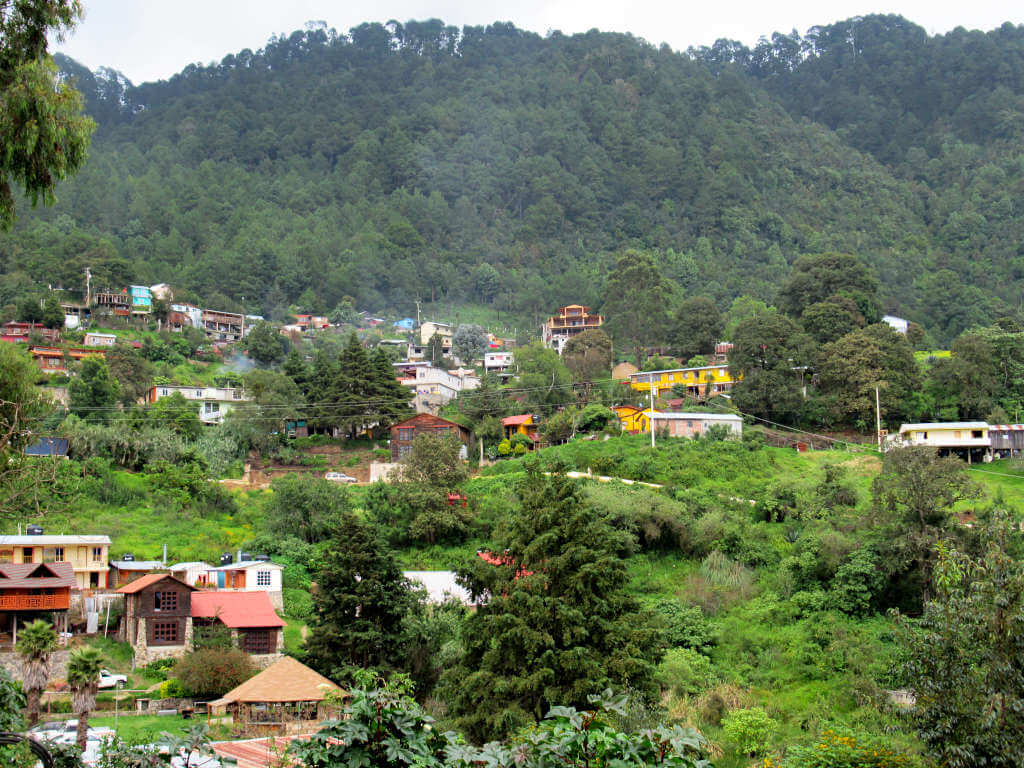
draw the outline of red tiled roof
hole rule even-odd
[[[262,591],[244,592],[209,591],[198,591],[191,596],[191,614],[193,618],[217,618],[225,625],[231,628],[259,628],[282,627],[286,624],[275,612],[267,593]]]
[[[487,550],[477,550],[477,556],[489,564],[507,567],[513,565],[513,559],[508,555],[499,555]],[[515,574],[515,579],[533,575],[533,571],[528,571],[520,567]]]
[[[43,588],[73,588],[76,584],[72,564],[65,562],[53,562],[51,563],[7,564],[0,564],[0,590],[5,589],[34,587]],[[37,576],[30,575],[39,572]]]
[[[502,421],[503,425],[508,426],[517,426],[526,424],[532,420],[533,416],[532,414],[524,414],[522,415],[512,416],[503,418]]]
[[[151,585],[164,579],[169,579],[191,590],[196,588],[165,573],[155,573],[145,575],[118,589],[117,592],[124,594],[132,594],[140,591]]]

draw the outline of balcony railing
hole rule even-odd
[[[0,610],[67,610],[69,606],[69,597],[65,595],[0,595]]]

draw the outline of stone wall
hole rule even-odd
[[[55,651],[51,656],[50,680],[65,679],[67,672],[67,665],[70,651],[66,648]],[[21,680],[21,657],[15,652],[2,652],[0,656],[0,665],[16,680]]]
[[[139,617],[137,623],[137,631],[133,648],[135,655],[135,666],[145,666],[158,660],[168,658],[180,659],[192,645],[193,633],[193,623],[191,617],[186,617],[183,643],[175,645],[157,645],[149,646],[148,641],[148,622],[151,618]]]

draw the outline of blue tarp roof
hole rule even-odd
[[[28,446],[25,450],[25,455],[34,456],[66,456],[68,452],[68,440],[64,438],[42,437],[35,444]]]

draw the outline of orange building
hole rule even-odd
[[[542,329],[542,336],[545,346],[555,349],[561,355],[566,343],[574,336],[585,331],[600,328],[604,322],[604,316],[591,313],[589,307],[581,305],[568,305],[558,309],[558,314],[549,318],[545,323]]]

